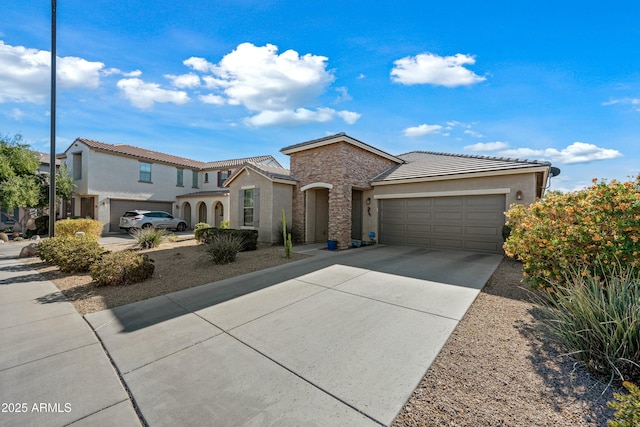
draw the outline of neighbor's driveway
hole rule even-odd
[[[391,423],[500,261],[502,256],[462,252],[379,246],[334,253],[323,251],[320,255],[294,263],[92,314],[86,316],[120,371],[143,417],[150,426],[198,425],[317,425],[322,426],[387,425]]]

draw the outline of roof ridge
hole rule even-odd
[[[552,163],[548,161],[533,160],[514,158],[499,156],[494,156],[478,155],[468,154],[450,153],[430,151],[416,150],[398,155],[397,157],[405,156],[413,153],[426,154],[438,155],[456,157],[465,158],[482,159],[486,160],[507,161],[521,163],[531,163],[545,165],[549,165]]]

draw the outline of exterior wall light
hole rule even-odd
[[[520,191],[517,191],[516,196],[516,200],[521,200],[523,199],[523,195],[522,191],[518,190]]]

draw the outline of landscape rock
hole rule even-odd
[[[19,255],[19,258],[35,257],[37,254],[37,245],[36,243],[32,243],[28,245],[24,247],[23,247]]]
[[[39,235],[35,235],[31,237],[30,240],[35,241],[40,241],[41,239]]]

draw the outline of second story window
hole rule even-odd
[[[183,174],[184,170],[182,169],[177,169],[177,184],[175,185],[182,187],[183,185]]]
[[[227,179],[231,174],[231,171],[218,171],[218,187],[222,188],[224,184]]]
[[[139,164],[140,170],[139,177],[139,181],[144,182],[151,182],[151,179],[152,163],[140,162]]]
[[[207,173],[205,173],[204,178],[204,183],[209,183],[209,174]]]
[[[82,179],[82,153],[73,153],[72,160],[72,170],[73,178],[74,180],[78,180]]]
[[[192,172],[192,187],[194,188],[198,188],[198,172],[194,170]]]

